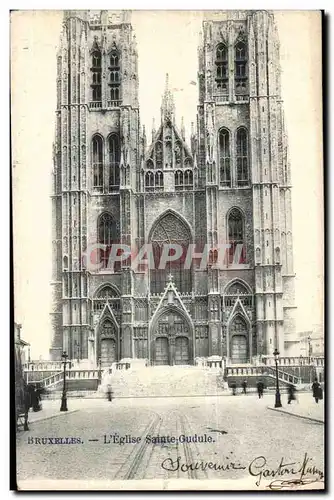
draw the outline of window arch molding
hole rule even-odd
[[[111,132],[108,136],[106,141],[107,147],[108,169],[108,191],[110,192],[118,190],[120,185],[120,167],[121,147],[121,143],[120,139],[119,134],[115,132]]]
[[[109,90],[108,107],[115,107],[119,106],[119,102],[121,99],[121,52],[117,48],[113,47],[108,54],[108,84]]]
[[[226,43],[224,42],[219,42],[216,47],[216,60],[219,61],[228,61],[228,47]]]
[[[230,292],[231,288],[235,285],[240,285],[245,290],[247,294],[253,294],[253,291],[249,284],[244,280],[241,278],[235,278],[231,280],[230,280],[226,285],[223,292],[224,295],[228,295]]]
[[[178,219],[180,223],[184,225],[189,233],[190,242],[193,242],[194,238],[193,232],[191,227],[186,219],[180,214],[176,211],[172,209],[168,209],[158,216],[153,222],[148,235],[148,242],[152,241],[152,236],[155,229],[158,224],[168,215],[172,215],[177,219]]]
[[[235,153],[235,159],[236,157],[235,166],[235,174],[236,184],[239,186],[248,185],[249,181],[249,175],[250,171],[249,166],[249,134],[247,126],[242,125],[237,128],[234,135]]]
[[[99,191],[103,191],[104,181],[104,164],[105,142],[104,138],[100,133],[96,133],[92,135],[91,142],[91,158],[93,170],[93,188]]]
[[[101,142],[104,149],[105,143],[105,138],[100,133],[96,132],[92,135],[91,142],[93,143],[94,140],[97,139],[101,141]]]
[[[120,234],[119,233],[119,227],[115,218],[109,211],[105,211],[100,213],[97,219],[97,242],[102,245],[106,245],[107,247],[105,250],[99,249],[100,255],[100,259],[103,263],[103,268],[107,268],[109,261],[109,257],[111,250],[112,245],[119,243]],[[119,270],[119,263],[118,261],[114,263],[114,270]]]
[[[99,47],[95,46],[90,52],[91,64],[90,70],[91,74],[91,95],[92,101],[96,103],[100,103],[102,96],[102,52]]]
[[[243,244],[242,250],[239,261],[239,263],[246,263],[246,243],[245,226],[246,216],[244,211],[240,207],[234,206],[227,211],[226,217],[226,240],[231,246],[228,251],[229,255],[228,261],[230,265],[234,262],[235,252],[240,244]]]
[[[238,39],[234,45],[234,55],[235,61],[247,61],[247,45],[245,41],[243,40]]]
[[[229,86],[228,83],[229,78],[228,69],[228,46],[224,42],[220,42],[216,47],[215,54],[215,62],[216,68],[215,73],[216,73],[215,77],[217,89],[219,93],[227,94]]]
[[[220,179],[220,185],[224,187],[231,187],[232,179],[231,171],[232,165],[232,148],[231,139],[232,135],[231,131],[227,127],[223,126],[218,131],[217,139],[218,151]]]
[[[109,282],[104,282],[104,283],[97,287],[95,291],[94,290],[93,298],[99,298],[100,295],[102,291],[106,288],[110,288],[114,294],[115,299],[116,297],[120,298],[121,296],[120,290],[119,290],[117,286]]]
[[[108,65],[110,68],[119,67],[120,67],[121,59],[121,55],[120,51],[116,48],[112,48],[108,53]]]
[[[171,210],[167,210],[160,215],[153,223],[148,234],[148,243],[152,245],[153,255],[155,265],[153,269],[149,269],[150,292],[160,294],[164,291],[168,281],[168,275],[172,274],[174,283],[179,292],[189,294],[192,292],[193,275],[193,262],[190,266],[190,270],[185,268],[185,260],[189,246],[193,240],[193,235],[190,227],[187,221],[175,211]],[[182,249],[182,255],[175,261],[167,262],[165,268],[161,269],[159,268],[164,245],[175,244],[181,245]]]
[[[236,95],[245,94],[247,91],[247,72],[248,56],[247,52],[248,48],[247,43],[243,40],[238,39],[234,45],[234,71],[235,89]]]

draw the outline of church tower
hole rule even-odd
[[[53,299],[54,308],[52,313],[53,335],[51,353],[52,359],[59,359],[62,351],[66,350],[70,358],[87,359],[93,327],[92,320],[94,313],[89,290],[103,284],[107,279],[108,252],[102,246],[130,242],[132,238],[133,191],[136,185],[139,148],[138,76],[136,43],[130,20],[131,12],[87,11],[73,11],[65,11],[59,50],[57,57],[57,91],[56,136],[54,149],[53,218]],[[114,279],[113,296],[108,307],[109,316],[113,316],[117,328],[112,330],[115,335],[115,350],[120,349],[119,326],[117,319],[123,297],[128,295],[131,288],[131,274],[118,272]],[[101,268],[97,274],[85,266],[85,259],[92,258],[86,247],[101,245],[99,257]]]
[[[211,319],[209,323],[213,354],[220,354],[217,346],[221,345],[221,355],[229,359],[248,359],[256,355],[271,355],[276,346],[282,354],[288,347],[289,339],[294,340],[294,282],[292,246],[290,169],[287,154],[287,143],[284,125],[280,83],[279,42],[273,14],[266,11],[228,11],[224,12],[208,12],[203,23],[203,34],[199,49],[199,76],[198,137],[200,165],[200,181],[206,193],[207,227],[207,241],[211,248],[226,241],[230,246],[225,269],[211,267],[208,272],[208,296]],[[219,300],[222,295],[221,318],[215,314],[216,304]]]

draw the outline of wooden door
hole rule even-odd
[[[237,364],[241,364],[246,363],[248,362],[247,349],[247,339],[245,335],[235,335],[232,337],[231,346],[231,355],[232,363]]]
[[[116,357],[116,343],[114,339],[103,339],[101,342],[101,366],[103,367],[107,367],[117,360]]]
[[[180,365],[185,365],[189,364],[189,342],[187,337],[183,337],[181,336],[176,338],[175,345],[175,364]]]
[[[154,364],[157,365],[168,365],[169,363],[169,346],[167,337],[157,337],[155,341],[155,360]]]

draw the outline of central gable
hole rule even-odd
[[[167,169],[190,168],[193,166],[193,159],[190,150],[175,125],[171,121],[167,121],[161,125],[155,136],[146,156],[146,167],[150,169]]]

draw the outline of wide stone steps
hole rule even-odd
[[[223,393],[223,389],[219,387],[217,378],[220,371],[193,367],[172,367],[149,367],[138,370],[127,370],[116,372],[111,375],[104,378],[99,389],[101,397],[106,393],[108,384],[110,384],[114,397],[137,397],[192,396],[209,396]]]

